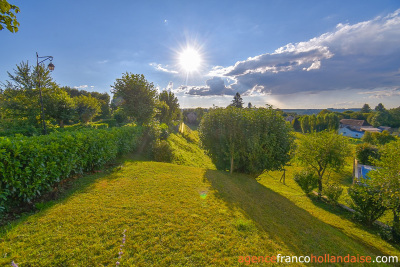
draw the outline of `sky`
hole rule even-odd
[[[142,74],[160,90],[170,90],[174,92],[182,108],[199,107],[228,106],[236,92],[240,93],[246,105],[250,102],[259,107],[269,104],[282,109],[335,108],[360,108],[365,102],[374,107],[381,102],[388,108],[400,107],[400,4],[398,0],[361,1],[321,0],[298,0],[198,1],[136,1],[120,0],[116,1],[90,0],[49,1],[41,0],[32,1],[8,0],[22,11],[16,15],[21,27],[17,33],[11,33],[6,30],[0,31],[0,83],[8,80],[7,72],[13,72],[17,64],[28,61],[32,66],[36,64],[36,52],[41,56],[52,56],[55,69],[52,73],[53,79],[61,86],[75,87],[89,91],[110,92],[115,81],[125,73]]]

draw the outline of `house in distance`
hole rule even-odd
[[[346,136],[356,138],[362,138],[365,132],[381,132],[382,130],[378,128],[375,128],[368,123],[368,122],[364,120],[346,119],[341,119],[340,122],[339,129],[338,133],[344,135],[342,136]]]

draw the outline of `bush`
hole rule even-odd
[[[161,162],[166,162],[171,163],[173,159],[173,152],[171,147],[167,141],[163,140],[162,141],[155,142],[157,143],[153,146],[153,150],[154,160]]]
[[[168,137],[170,133],[169,130],[169,126],[167,124],[163,123],[160,126],[161,133],[160,134],[160,139],[162,140],[166,140]]]
[[[12,202],[18,203],[25,202],[30,202],[35,198],[46,192],[57,183],[73,174],[89,171],[102,166],[119,155],[135,149],[141,136],[142,131],[142,127],[123,127],[101,130],[88,129],[72,132],[58,133],[56,132],[48,135],[29,137],[19,136],[11,138],[0,138],[0,206],[4,207],[8,205]]]
[[[348,193],[351,199],[350,204],[351,208],[355,210],[356,212],[355,216],[367,225],[371,225],[372,223],[383,215],[387,208],[383,204],[383,200],[379,192],[379,190],[373,187],[362,184],[354,184],[348,189]]]
[[[367,165],[373,165],[372,162],[375,159],[379,159],[379,151],[377,147],[373,145],[366,143],[361,144],[357,145],[356,150],[356,157],[358,161],[362,164]]]
[[[294,174],[294,179],[295,181],[307,195],[308,194],[314,189],[318,186],[318,177],[313,172],[304,170],[302,171]]]
[[[330,201],[334,203],[337,203],[339,198],[341,195],[343,191],[343,189],[340,185],[331,183],[329,183],[325,185],[323,191],[323,195],[325,195],[328,199]]]

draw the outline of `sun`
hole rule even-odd
[[[179,53],[179,63],[182,69],[188,73],[196,71],[198,71],[201,65],[202,61],[201,55],[200,55],[199,51],[194,49],[195,48],[188,47]]]

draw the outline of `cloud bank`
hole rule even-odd
[[[246,95],[262,94],[283,95],[304,92],[316,93],[322,91],[353,89],[368,91],[378,90],[397,94],[400,83],[400,9],[384,17],[377,17],[371,20],[354,24],[340,24],[331,32],[326,33],[307,41],[294,44],[288,44],[277,49],[272,53],[268,53],[249,58],[227,67],[215,66],[208,75],[214,77],[207,81],[205,87],[185,87],[186,93],[192,95],[217,95],[232,94],[236,92]],[[225,86],[222,78],[228,78],[234,81],[231,85]],[[375,96],[386,95],[381,93],[376,94],[370,93]]]

